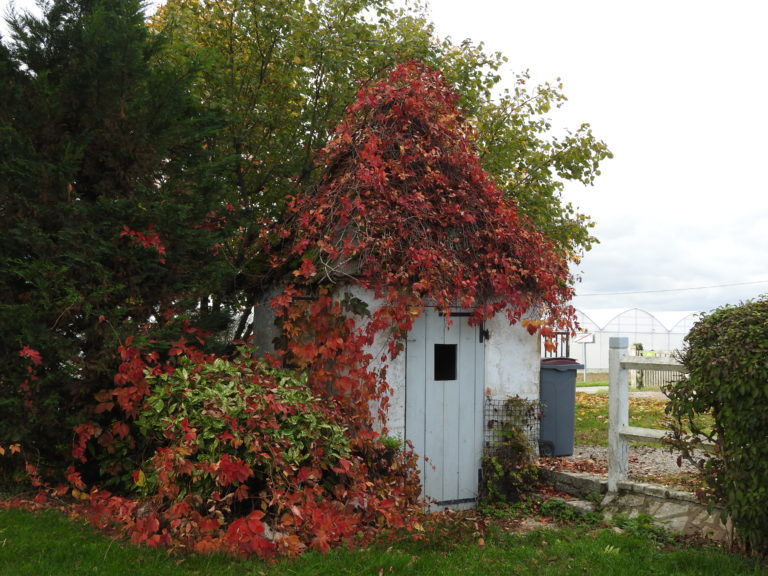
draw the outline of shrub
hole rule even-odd
[[[765,441],[765,432],[768,428],[768,300],[763,298],[734,306],[726,306],[702,317],[695,325],[687,337],[681,360],[689,372],[688,378],[671,385],[667,392],[670,398],[667,410],[672,419],[674,442],[702,471],[707,487],[706,496],[710,502],[723,505],[733,520],[737,537],[745,548],[760,554],[768,553],[768,445]],[[693,451],[703,438],[715,443],[715,452],[693,458]],[[703,414],[711,414],[714,424],[711,430],[704,430],[697,424],[696,417]]]
[[[524,422],[518,422],[514,418],[500,422],[501,428],[498,440],[487,445],[482,460],[482,480],[480,490],[481,500],[487,503],[518,501],[522,495],[538,483],[538,470],[534,463],[534,452],[524,428]],[[518,397],[512,397],[506,400],[504,407],[506,412],[513,415],[538,413],[538,404]]]
[[[152,389],[136,422],[142,437],[154,447],[170,447],[185,454],[193,466],[186,474],[183,467],[174,478],[177,489],[184,478],[183,492],[203,496],[226,487],[245,496],[269,486],[283,486],[289,473],[305,468],[304,474],[319,479],[350,455],[350,444],[343,427],[333,421],[333,403],[313,396],[306,384],[306,376],[270,368],[259,362],[238,362],[217,358],[210,363],[196,365],[187,357],[183,357],[174,371],[148,376]],[[145,492],[155,491],[160,480],[156,455],[143,466],[151,471],[146,475]]]
[[[128,535],[133,542],[155,546],[172,546],[204,552],[220,551],[264,556],[294,555],[309,547],[323,552],[342,542],[366,541],[382,529],[407,527],[416,521],[420,491],[413,453],[403,448],[393,452],[391,444],[371,432],[362,436],[346,428],[342,407],[331,398],[314,395],[302,373],[272,368],[243,349],[232,359],[205,355],[181,343],[163,364],[156,353],[143,354],[136,348],[122,347],[123,361],[115,389],[101,393],[100,409],[111,417],[78,426],[73,454],[81,463],[80,470],[90,470],[95,482],[88,490],[89,478],[72,469],[69,474],[73,494],[86,500],[82,514],[99,527],[112,527]],[[121,497],[103,491],[105,479],[112,473]]]

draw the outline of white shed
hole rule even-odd
[[[470,326],[470,311],[455,309],[448,318],[432,308],[427,308],[416,320],[408,336],[404,352],[387,362],[387,380],[392,390],[387,413],[388,435],[411,441],[418,456],[424,495],[441,506],[460,507],[472,506],[478,496],[482,454],[486,422],[484,408],[488,399],[503,399],[513,395],[536,401],[539,394],[540,336],[531,334],[520,324],[510,325],[505,315],[500,313],[480,326]],[[372,311],[377,304],[373,296],[359,287],[343,288],[367,303]],[[384,336],[379,336],[372,349],[374,358],[379,359],[387,348]],[[272,336],[262,334],[261,347],[268,350]],[[273,326],[272,322],[263,317],[258,323],[262,326]]]

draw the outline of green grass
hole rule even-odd
[[[85,526],[67,520],[55,512],[34,513],[17,510],[0,510],[0,574],[4,576],[59,576],[103,574],[113,576],[160,576],[213,575],[217,576],[348,575],[485,575],[489,574],[550,575],[589,574],[593,576],[692,575],[743,576],[747,574],[767,574],[750,561],[714,548],[694,548],[657,540],[644,533],[627,530],[619,534],[608,527],[588,525],[513,534],[492,519],[478,516],[452,525],[443,523],[418,543],[409,539],[356,551],[336,550],[327,555],[308,553],[298,559],[270,565],[257,561],[234,560],[229,558],[171,555],[164,551],[138,548],[95,534]],[[490,525],[482,539],[473,529],[480,517]]]
[[[607,446],[608,434],[608,393],[589,394],[577,392],[576,399],[575,432],[575,441],[576,445],[599,446]],[[665,429],[666,414],[665,416],[666,399],[643,397],[629,397],[629,425],[647,428]],[[697,420],[704,429],[710,429],[712,425],[712,417],[702,416]]]
[[[607,387],[609,383],[607,380],[603,381],[576,381],[576,388],[585,387],[589,387],[602,386]]]
[[[578,371],[576,379],[576,388],[599,386],[609,386],[608,372],[588,372],[586,382],[584,379],[583,371]],[[661,383],[665,382],[664,376],[654,376],[654,374],[647,372],[642,386],[638,388],[636,384],[637,373],[634,371],[630,371],[633,376],[630,380],[630,390],[658,391],[662,389]]]
[[[607,446],[608,434],[608,393],[589,394],[583,393],[577,393],[576,400],[575,441],[576,445]],[[629,417],[630,425],[649,428],[664,428],[666,400],[650,398],[631,397],[629,401],[630,405],[630,412]]]

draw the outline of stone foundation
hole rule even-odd
[[[730,543],[732,536],[732,529],[729,522],[725,525],[721,520],[722,510],[716,508],[709,512],[707,506],[701,504],[694,494],[670,489],[663,486],[625,481],[619,483],[619,490],[617,494],[606,494],[601,504],[602,508],[612,513],[625,513],[631,517],[640,514],[645,514],[653,517],[659,525],[679,534],[699,536],[722,542]]]
[[[557,490],[576,497],[570,503],[579,510],[595,510],[599,507],[595,502],[600,500],[599,508],[609,516],[619,513],[626,514],[631,517],[643,514],[653,517],[659,525],[673,532],[688,536],[693,535],[707,538],[717,541],[729,543],[732,537],[732,529],[729,523],[725,524],[720,520],[721,510],[715,508],[710,515],[706,506],[700,504],[694,494],[670,489],[664,486],[625,481],[618,484],[618,493],[607,493],[607,480],[603,477],[578,473],[571,473],[541,470],[541,477]]]

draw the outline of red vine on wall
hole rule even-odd
[[[413,61],[398,66],[385,80],[362,88],[321,156],[325,172],[318,187],[293,198],[289,205],[291,221],[274,232],[289,247],[272,258],[276,267],[292,265],[294,280],[273,303],[287,336],[286,355],[310,372],[315,388],[334,392],[347,406],[351,419],[364,423],[370,401],[386,399],[383,374],[371,372],[370,348],[377,334],[387,335],[390,356],[398,354],[403,336],[412,326],[414,320],[429,302],[448,314],[453,306],[474,309],[472,321],[478,323],[504,310],[511,324],[533,311],[540,317],[523,319],[529,331],[547,336],[573,325],[574,311],[569,302],[573,294],[567,260],[517,210],[482,167],[473,142],[473,130],[457,106],[458,95],[439,72]],[[333,284],[351,283],[372,291],[380,305],[365,322],[356,322],[334,294]]]

